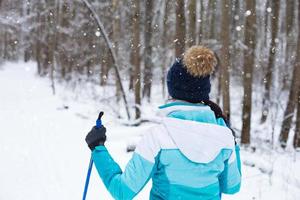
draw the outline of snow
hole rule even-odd
[[[252,12],[249,10],[248,9],[245,13],[246,16],[250,16]]]
[[[0,136],[0,156],[1,160],[0,177],[0,199],[11,200],[18,200],[29,199],[34,200],[47,199],[51,200],[80,199],[82,195],[90,154],[84,140],[86,134],[94,124],[99,110],[105,110],[104,123],[108,131],[107,147],[114,159],[124,168],[132,153],[126,153],[126,148],[128,144],[136,143],[140,139],[140,134],[152,124],[146,123],[138,127],[130,127],[121,125],[118,120],[114,119],[109,107],[84,95],[77,98],[69,98],[74,91],[68,90],[62,85],[56,85],[57,95],[53,97],[50,85],[50,81],[46,78],[41,78],[36,75],[36,63],[7,63],[0,68],[0,123],[1,127]],[[224,196],[224,200],[237,199],[246,200],[250,199],[275,200],[288,200],[299,199],[300,191],[300,161],[299,153],[268,149],[242,150],[241,155],[243,162],[243,175],[241,192],[233,196]],[[87,199],[112,199],[104,187],[94,167],[92,174]],[[135,199],[148,199],[151,184],[150,182]],[[145,104],[145,110],[153,110],[150,104]]]
[[[270,7],[268,7],[267,10],[268,13],[271,13],[272,12],[272,8]]]
[[[97,37],[100,37],[101,34],[100,31],[96,31],[95,34]]]
[[[241,29],[241,26],[236,26],[236,30],[239,31],[241,31],[242,27]]]

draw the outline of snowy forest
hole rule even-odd
[[[143,119],[141,108],[144,101],[152,102],[152,85],[161,85],[161,96],[166,99],[165,84],[165,72],[175,59],[183,53],[185,48],[198,44],[210,47],[216,52],[219,58],[218,72],[214,75],[215,87],[215,101],[220,104],[227,116],[239,117],[242,123],[242,127],[237,127],[241,133],[241,144],[251,144],[251,117],[254,111],[260,117],[259,124],[267,124],[269,128],[265,140],[272,145],[276,144],[278,139],[282,147],[286,147],[287,141],[291,138],[294,147],[300,147],[300,118],[299,103],[300,93],[298,84],[300,76],[298,68],[300,43],[298,35],[299,21],[298,12],[299,8],[297,0],[281,1],[265,0],[256,2],[233,0],[219,1],[173,0],[143,1],[69,1],[39,1],[29,0],[20,2],[12,0],[8,1],[2,0],[0,4],[1,13],[0,46],[0,62],[22,60],[26,62],[32,60],[37,63],[37,73],[41,76],[46,76],[52,79],[53,94],[55,91],[55,82],[62,80],[78,83],[83,79],[103,87],[114,87],[115,93],[110,99],[116,102],[122,101],[127,110],[134,108],[135,112],[121,117],[130,117],[139,120]],[[231,102],[238,90],[243,96],[240,104],[231,108]],[[239,116],[235,116],[231,113],[237,112],[236,108],[242,110]],[[103,31],[97,21],[98,17],[102,21]],[[103,30],[110,41],[105,42]],[[133,99],[127,99],[132,93]],[[275,127],[280,122],[281,127]],[[113,58],[111,50],[115,54]]]
[[[75,111],[73,132],[87,132],[87,125],[78,124],[94,122],[92,116],[101,108],[107,113],[110,126],[117,124],[119,130],[124,129],[123,137],[136,129],[142,129],[149,124],[157,123],[157,119],[152,115],[156,107],[163,104],[169,99],[166,83],[166,73],[177,57],[182,56],[186,49],[194,45],[201,45],[212,49],[218,57],[217,71],[211,76],[212,88],[210,98],[219,105],[230,122],[239,143],[245,156],[244,165],[250,168],[256,168],[265,179],[258,179],[243,190],[255,191],[252,195],[245,192],[236,199],[269,199],[277,194],[279,199],[298,199],[300,194],[299,173],[295,170],[299,165],[300,128],[300,0],[126,0],[122,1],[112,0],[0,0],[0,94],[0,124],[6,124],[6,129],[10,131],[6,118],[13,106],[4,103],[32,96],[21,89],[25,96],[14,96],[11,92],[1,93],[15,88],[9,75],[19,81],[23,79],[23,72],[17,71],[18,66],[35,71],[32,80],[41,79],[40,87],[47,84],[37,97],[53,97],[60,102],[55,112],[71,111],[76,105],[81,108]],[[256,181],[264,182],[258,187],[272,188],[276,183],[276,177],[282,169],[286,174],[277,182],[287,181],[266,195],[263,190],[256,191]],[[41,99],[28,104],[31,109],[43,102],[42,111],[30,111],[46,116],[49,111],[43,108],[56,103],[45,101]],[[0,189],[0,199],[22,199],[21,196],[13,196],[7,186],[5,190]],[[49,179],[55,186],[50,190],[54,193],[60,193],[60,186],[54,184],[60,173],[59,169]],[[12,142],[14,138],[7,138],[0,142],[0,156],[10,151],[4,142]],[[67,121],[67,114],[56,113],[57,120]],[[125,148],[131,148],[136,139],[126,139]],[[75,199],[70,194],[63,193],[62,199]],[[85,162],[79,179],[83,183]],[[34,116],[29,124],[41,123]],[[60,144],[59,136],[53,136],[53,142]],[[34,90],[37,84],[28,86],[28,92]],[[82,142],[83,134],[75,143],[79,146]],[[27,199],[40,199],[28,193]],[[280,161],[276,164],[279,154],[285,155]],[[49,193],[49,199],[60,199],[53,195]],[[30,154],[31,150],[24,154],[24,161]],[[286,167],[290,167],[292,174],[288,174]],[[19,120],[17,112],[12,118]],[[82,184],[75,188],[81,192]],[[255,173],[250,172],[250,177],[256,177]],[[269,164],[261,164],[265,158]],[[8,172],[4,170],[0,175],[4,176]],[[0,188],[6,184],[0,180]],[[54,147],[50,146],[51,152],[55,152]],[[4,74],[11,67],[11,73]],[[18,188],[27,194],[24,188]],[[112,143],[117,136],[112,136]],[[260,155],[262,160],[256,161]],[[96,187],[92,193],[97,193]],[[121,145],[116,143],[111,146]],[[4,133],[0,133],[4,139]],[[49,119],[45,116],[44,121]]]

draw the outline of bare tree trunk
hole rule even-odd
[[[185,48],[185,15],[184,0],[176,0],[176,26],[175,45],[175,55],[176,57],[180,57],[184,52]]]
[[[100,86],[102,86],[106,85],[108,76],[109,60],[108,62],[109,58],[109,57],[108,53],[106,49],[103,49],[102,53],[101,66],[101,71],[100,82]]]
[[[293,142],[294,148],[299,148],[300,146],[300,87],[299,85],[298,91],[297,112],[296,121],[296,125],[294,138]]]
[[[133,38],[132,49],[134,57],[133,56],[134,74],[134,83],[135,103],[135,118],[139,120],[141,116],[141,112],[140,108],[141,104],[141,78],[140,59],[140,4],[139,0],[134,0],[133,6],[134,14],[132,21],[133,34]]]
[[[62,2],[61,9],[61,13],[59,17],[59,24],[62,29],[64,29],[68,28],[68,22],[67,18],[68,8],[69,6],[65,0]],[[60,66],[60,73],[62,78],[65,78],[67,70],[66,68],[68,64],[67,59],[68,61],[65,51],[59,51],[58,58],[59,56]],[[64,33],[59,32],[58,36],[57,37],[57,42],[64,41],[66,40],[66,37]]]
[[[54,56],[56,41],[56,36],[55,38],[57,19],[57,14],[58,14],[55,9],[56,9],[56,4],[55,6],[56,1],[51,1],[46,4],[46,6],[51,8],[49,12],[53,14],[51,15],[47,15],[46,22],[48,31],[47,32],[47,48],[46,52],[47,52],[46,56],[46,60],[45,60],[47,67],[49,70],[50,77],[51,81],[51,86],[53,95],[55,95],[55,88],[54,75],[55,67]]]
[[[241,143],[244,144],[249,145],[250,143],[251,118],[252,108],[252,87],[253,71],[255,55],[256,31],[255,27],[256,21],[256,12],[255,8],[256,0],[246,0],[246,10],[252,13],[247,12],[245,28],[245,44],[247,48],[244,53],[245,55],[244,71],[243,78],[244,95],[243,96],[243,105],[242,124]]]
[[[198,39],[198,43],[196,44],[201,44],[202,40],[203,40],[204,32],[204,25],[205,27],[204,22],[204,1],[202,0],[200,2],[200,21],[198,29],[199,31]]]
[[[298,62],[296,63],[294,67],[293,74],[292,82],[290,88],[289,97],[284,114],[284,118],[282,124],[280,135],[280,142],[282,147],[284,148],[286,147],[286,143],[288,139],[289,133],[291,126],[292,120],[294,116],[294,113],[298,98],[298,91],[300,80],[300,75],[299,77],[300,71],[300,61],[298,57]],[[298,51],[298,55],[300,53],[299,49]]]
[[[297,103],[297,96],[298,91],[297,91],[299,83],[299,73],[300,73],[299,69],[295,69],[300,67],[295,65],[293,73],[293,77],[289,95],[289,99],[284,113],[284,118],[282,124],[281,130],[280,137],[281,146],[284,148],[286,147],[286,143],[288,139],[289,132],[291,127],[292,120],[294,115],[295,108]],[[298,75],[294,75],[297,74],[298,72]]]
[[[291,83],[289,97],[284,114],[284,118],[282,124],[280,135],[280,142],[282,147],[285,148],[289,136],[289,132],[291,127],[292,120],[294,116],[295,109],[297,105],[297,101],[299,100],[298,94],[300,86],[300,34],[298,34],[297,43],[297,54],[296,61],[294,65],[292,81]],[[300,24],[300,12],[298,15],[298,20]],[[300,3],[299,5],[299,10],[300,8]],[[299,111],[299,106],[298,108],[298,113]]]
[[[40,12],[42,9],[41,2],[38,2],[38,6],[37,19],[37,24],[40,24],[37,28],[37,35],[35,45],[35,58],[37,62],[37,71],[40,76],[42,73],[42,54],[42,47],[41,47],[42,45],[40,40],[42,32],[42,28],[44,28],[41,26],[41,17]]]
[[[170,43],[168,39],[171,36],[168,36],[168,31],[170,27],[168,20],[169,20],[169,16],[170,12],[169,12],[171,5],[170,5],[172,1],[170,0],[166,0],[165,3],[164,13],[163,24],[163,31],[162,40],[163,54],[162,61],[163,59],[162,72],[161,80],[162,84],[162,90],[163,96],[165,99],[165,95],[166,91],[165,92],[166,84],[166,76],[165,76],[167,65],[166,67],[168,58],[167,56],[168,48],[171,45],[167,45]]]
[[[210,28],[209,27],[210,31],[209,38],[212,39],[216,38],[215,37],[215,25],[216,21],[215,23],[216,13],[216,0],[210,0],[209,2],[210,14],[211,12]]]
[[[113,23],[113,31],[112,35],[113,39],[113,47],[115,51],[117,56],[118,56],[119,50],[119,41],[121,28],[120,27],[120,12],[119,6],[120,8],[120,4],[119,0],[113,0],[113,12],[114,16]],[[118,83],[117,84],[118,80],[116,76],[116,94],[117,102],[121,101],[120,100],[121,95],[120,88],[120,87]]]
[[[28,62],[30,59],[32,55],[31,43],[30,46],[25,48],[24,53],[24,62]],[[27,18],[30,14],[30,0],[28,0],[25,7],[25,12],[24,14]],[[25,34],[25,36],[24,40],[27,41],[30,39],[29,35],[27,34]]]
[[[148,102],[150,102],[151,89],[152,83],[152,69],[153,65],[152,60],[152,46],[151,42],[152,38],[152,28],[153,10],[153,1],[151,0],[146,0],[145,5],[145,20],[146,18],[145,27],[144,39],[145,45],[144,56],[145,58],[144,63],[145,61],[144,71],[144,75],[143,82],[144,80],[143,89],[143,97],[147,97]]]
[[[230,39],[229,35],[230,33],[229,29],[230,15],[230,10],[229,6],[230,4],[230,0],[222,0],[222,27],[221,38],[222,42],[221,55],[221,79],[223,106],[223,111],[228,120],[230,119],[230,92],[229,88],[230,82],[230,58],[229,45]]]
[[[3,54],[3,58],[4,60],[9,59],[8,48],[8,42],[9,44],[8,39],[8,35],[7,31],[4,31],[4,43]]]
[[[294,0],[287,0],[286,3],[286,37],[287,41],[286,50],[286,55],[285,59],[286,67],[290,66],[292,62],[291,55],[293,52],[294,38],[292,37],[295,37],[292,31],[293,30],[294,18],[295,5],[296,1]],[[288,88],[289,76],[288,70],[287,70],[283,72],[283,85],[282,87],[284,90]]]
[[[280,1],[273,1],[271,2],[272,6],[272,31],[272,35],[270,51],[268,64],[267,71],[264,78],[264,92],[262,106],[263,107],[261,119],[261,123],[264,123],[266,120],[269,112],[270,104],[270,96],[272,83],[273,75],[273,71],[275,62],[275,58],[277,47],[276,42],[278,29],[279,23],[279,17]]]
[[[300,146],[300,84],[299,82],[298,89],[297,110],[296,123],[296,127],[295,132],[294,139],[293,143],[295,148],[299,148]],[[300,57],[299,53],[300,49],[300,31],[298,31],[298,42],[297,40],[298,46],[297,44],[298,52],[297,57],[298,57],[296,61],[297,61],[296,65],[300,68]],[[299,13],[300,7],[300,2],[298,2],[298,22],[300,22],[300,11]],[[299,29],[299,26],[298,27]]]
[[[293,28],[294,16],[294,9],[296,1],[294,0],[286,0],[286,19],[287,37],[290,37],[291,32]]]
[[[196,11],[197,1],[195,0],[189,0],[188,13],[189,20],[188,25],[188,36],[187,47],[190,47],[196,44]]]

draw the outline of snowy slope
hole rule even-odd
[[[64,87],[58,86],[57,90],[59,95],[53,96],[50,86],[50,81],[35,75],[36,67],[34,63],[7,63],[0,70],[0,200],[54,200],[81,199],[90,153],[84,141],[85,135],[94,124],[95,118],[99,109],[110,112],[105,105],[89,102],[87,97],[76,100],[61,97],[64,93],[66,95],[72,91],[64,91]],[[300,193],[300,173],[299,154],[269,151],[252,153],[242,150],[242,159],[244,160],[242,189],[240,193],[234,196],[227,196],[223,199],[258,199],[287,200],[299,199]],[[125,152],[127,144],[138,139],[142,131],[152,124],[145,124],[139,127],[123,127],[107,113],[104,118],[104,123],[108,130],[108,140],[107,145],[113,157],[123,168],[132,155]],[[94,169],[87,199],[111,199]],[[150,182],[136,199],[147,199],[151,185]],[[65,110],[65,106],[70,107]]]

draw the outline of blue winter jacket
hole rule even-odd
[[[193,104],[181,102],[173,102],[160,107],[161,112],[164,116],[161,123],[147,131],[144,135],[123,172],[119,166],[113,159],[104,146],[99,146],[94,150],[92,154],[97,170],[107,189],[115,199],[133,199],[142,189],[152,177],[152,187],[150,195],[150,199],[154,200],[169,199],[173,200],[180,199],[195,200],[193,199],[206,200],[221,200],[221,193],[233,194],[239,191],[241,182],[241,175],[239,149],[235,144],[233,135],[230,129],[226,127],[223,118],[216,119],[213,111],[207,106],[200,104]]]

